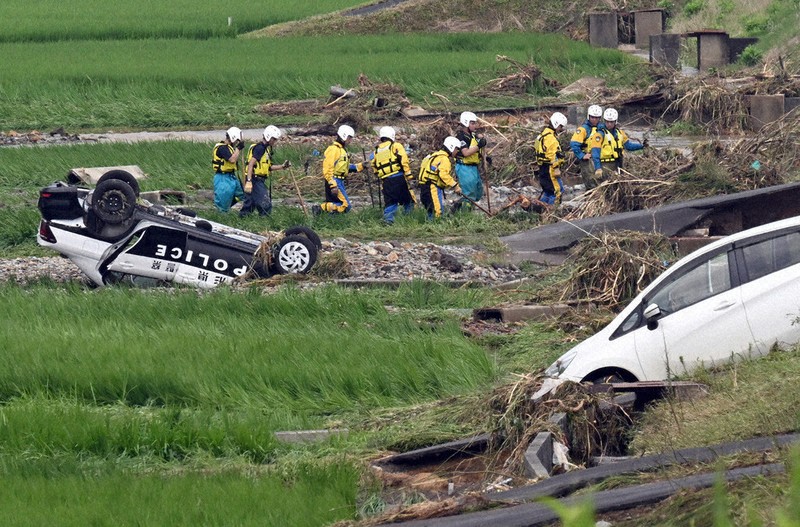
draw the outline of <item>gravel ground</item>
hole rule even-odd
[[[498,284],[520,278],[521,274],[518,268],[509,264],[487,263],[488,255],[479,249],[459,246],[442,246],[429,243],[388,242],[377,241],[366,243],[359,243],[340,238],[323,241],[323,247],[318,265],[323,262],[344,260],[347,264],[334,276],[345,281],[368,282],[378,281],[395,282],[409,281],[415,278],[451,283],[474,282],[485,284]],[[14,281],[20,283],[48,279],[58,282],[77,281],[89,282],[82,273],[70,260],[58,256],[0,259],[0,282]],[[328,282],[334,278],[312,277],[308,282]],[[336,260],[335,255],[344,255]]]

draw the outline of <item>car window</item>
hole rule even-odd
[[[640,304],[620,325],[611,336],[609,340],[613,340],[641,326],[643,321],[642,311],[642,307]]]
[[[795,264],[800,263],[800,233],[793,232],[778,237],[765,240],[743,247],[742,252],[747,273],[748,280],[754,280],[776,271]]]
[[[727,253],[723,252],[692,269],[670,283],[659,289],[647,303],[656,303],[663,313],[672,313],[710,297],[730,289],[731,285],[729,262]]]

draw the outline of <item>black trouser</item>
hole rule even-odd
[[[414,206],[415,200],[402,173],[400,173],[381,179],[384,201],[384,220],[390,223],[394,221],[395,213],[401,204],[404,208],[405,212],[409,212]]]

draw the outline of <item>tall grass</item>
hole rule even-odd
[[[135,290],[111,289],[87,293],[77,289],[59,291],[2,287],[0,297],[9,314],[0,321],[0,343],[6,365],[0,373],[0,400],[26,395],[66,396],[102,404],[156,405],[276,408],[302,415],[324,415],[358,407],[392,405],[432,399],[484,385],[494,374],[484,351],[464,339],[457,324],[446,322],[438,324],[419,323],[408,315],[391,315],[374,299],[344,294],[338,288],[325,288],[307,295],[291,289],[266,297],[258,293],[242,295],[223,290],[204,296],[191,291],[150,295]]]
[[[363,3],[363,0],[297,0],[290,2],[275,0],[230,0],[224,3],[199,2],[191,0],[140,0],[133,2],[106,0],[72,0],[68,2],[53,0],[39,0],[32,2],[21,0],[3,0],[3,16],[0,20],[0,42],[17,42],[79,40],[95,39],[106,40],[154,38],[187,38],[202,39],[216,37],[232,37],[237,34],[279,23],[343,9]]]
[[[441,108],[443,102],[430,91],[447,96],[457,109],[470,104],[486,105],[486,101],[468,93],[506,70],[494,59],[499,53],[521,61],[534,60],[546,77],[569,83],[589,70],[600,76],[610,75],[625,84],[642,77],[633,60],[614,50],[592,49],[586,44],[551,35],[518,33],[512,34],[470,34],[309,37],[273,39],[148,40],[103,42],[85,41],[50,43],[12,43],[0,44],[0,129],[48,130],[61,127],[71,130],[122,128],[214,127],[222,123],[261,126],[266,117],[252,111],[255,105],[270,101],[326,97],[331,85],[353,86],[361,72],[377,82],[390,82],[403,86],[410,98],[420,104]],[[521,97],[502,99],[503,103],[526,105],[549,92],[531,92],[531,100]],[[625,79],[618,72],[628,72]]]
[[[358,471],[348,464],[323,468],[308,468],[289,481],[278,477],[228,473],[132,474],[128,473],[70,474],[57,476],[4,474],[3,480],[4,492],[0,493],[0,523],[11,526],[80,525],[240,525],[317,527],[341,520],[354,518]]]

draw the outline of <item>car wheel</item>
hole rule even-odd
[[[277,274],[286,274],[307,273],[313,266],[316,262],[317,256],[317,248],[309,239],[304,236],[298,235],[293,235],[282,238],[276,245],[273,254],[273,265]]]
[[[594,384],[607,384],[620,383],[627,382],[624,375],[617,371],[607,371],[603,372],[597,372],[594,374],[587,376],[586,381],[590,382]]]
[[[108,179],[97,185],[92,197],[92,210],[100,220],[111,225],[116,225],[124,222],[132,217],[135,209],[136,197],[134,190],[130,185],[119,179]]]
[[[105,173],[98,179],[97,186],[98,186],[103,182],[110,179],[115,179],[126,182],[133,190],[136,197],[140,196],[140,188],[137,179],[130,173],[124,170],[114,169],[116,170],[111,170]]]
[[[322,243],[320,237],[311,228],[303,226],[294,226],[284,230],[284,235],[286,236],[299,235],[304,236],[310,240],[318,250],[322,248]]]

